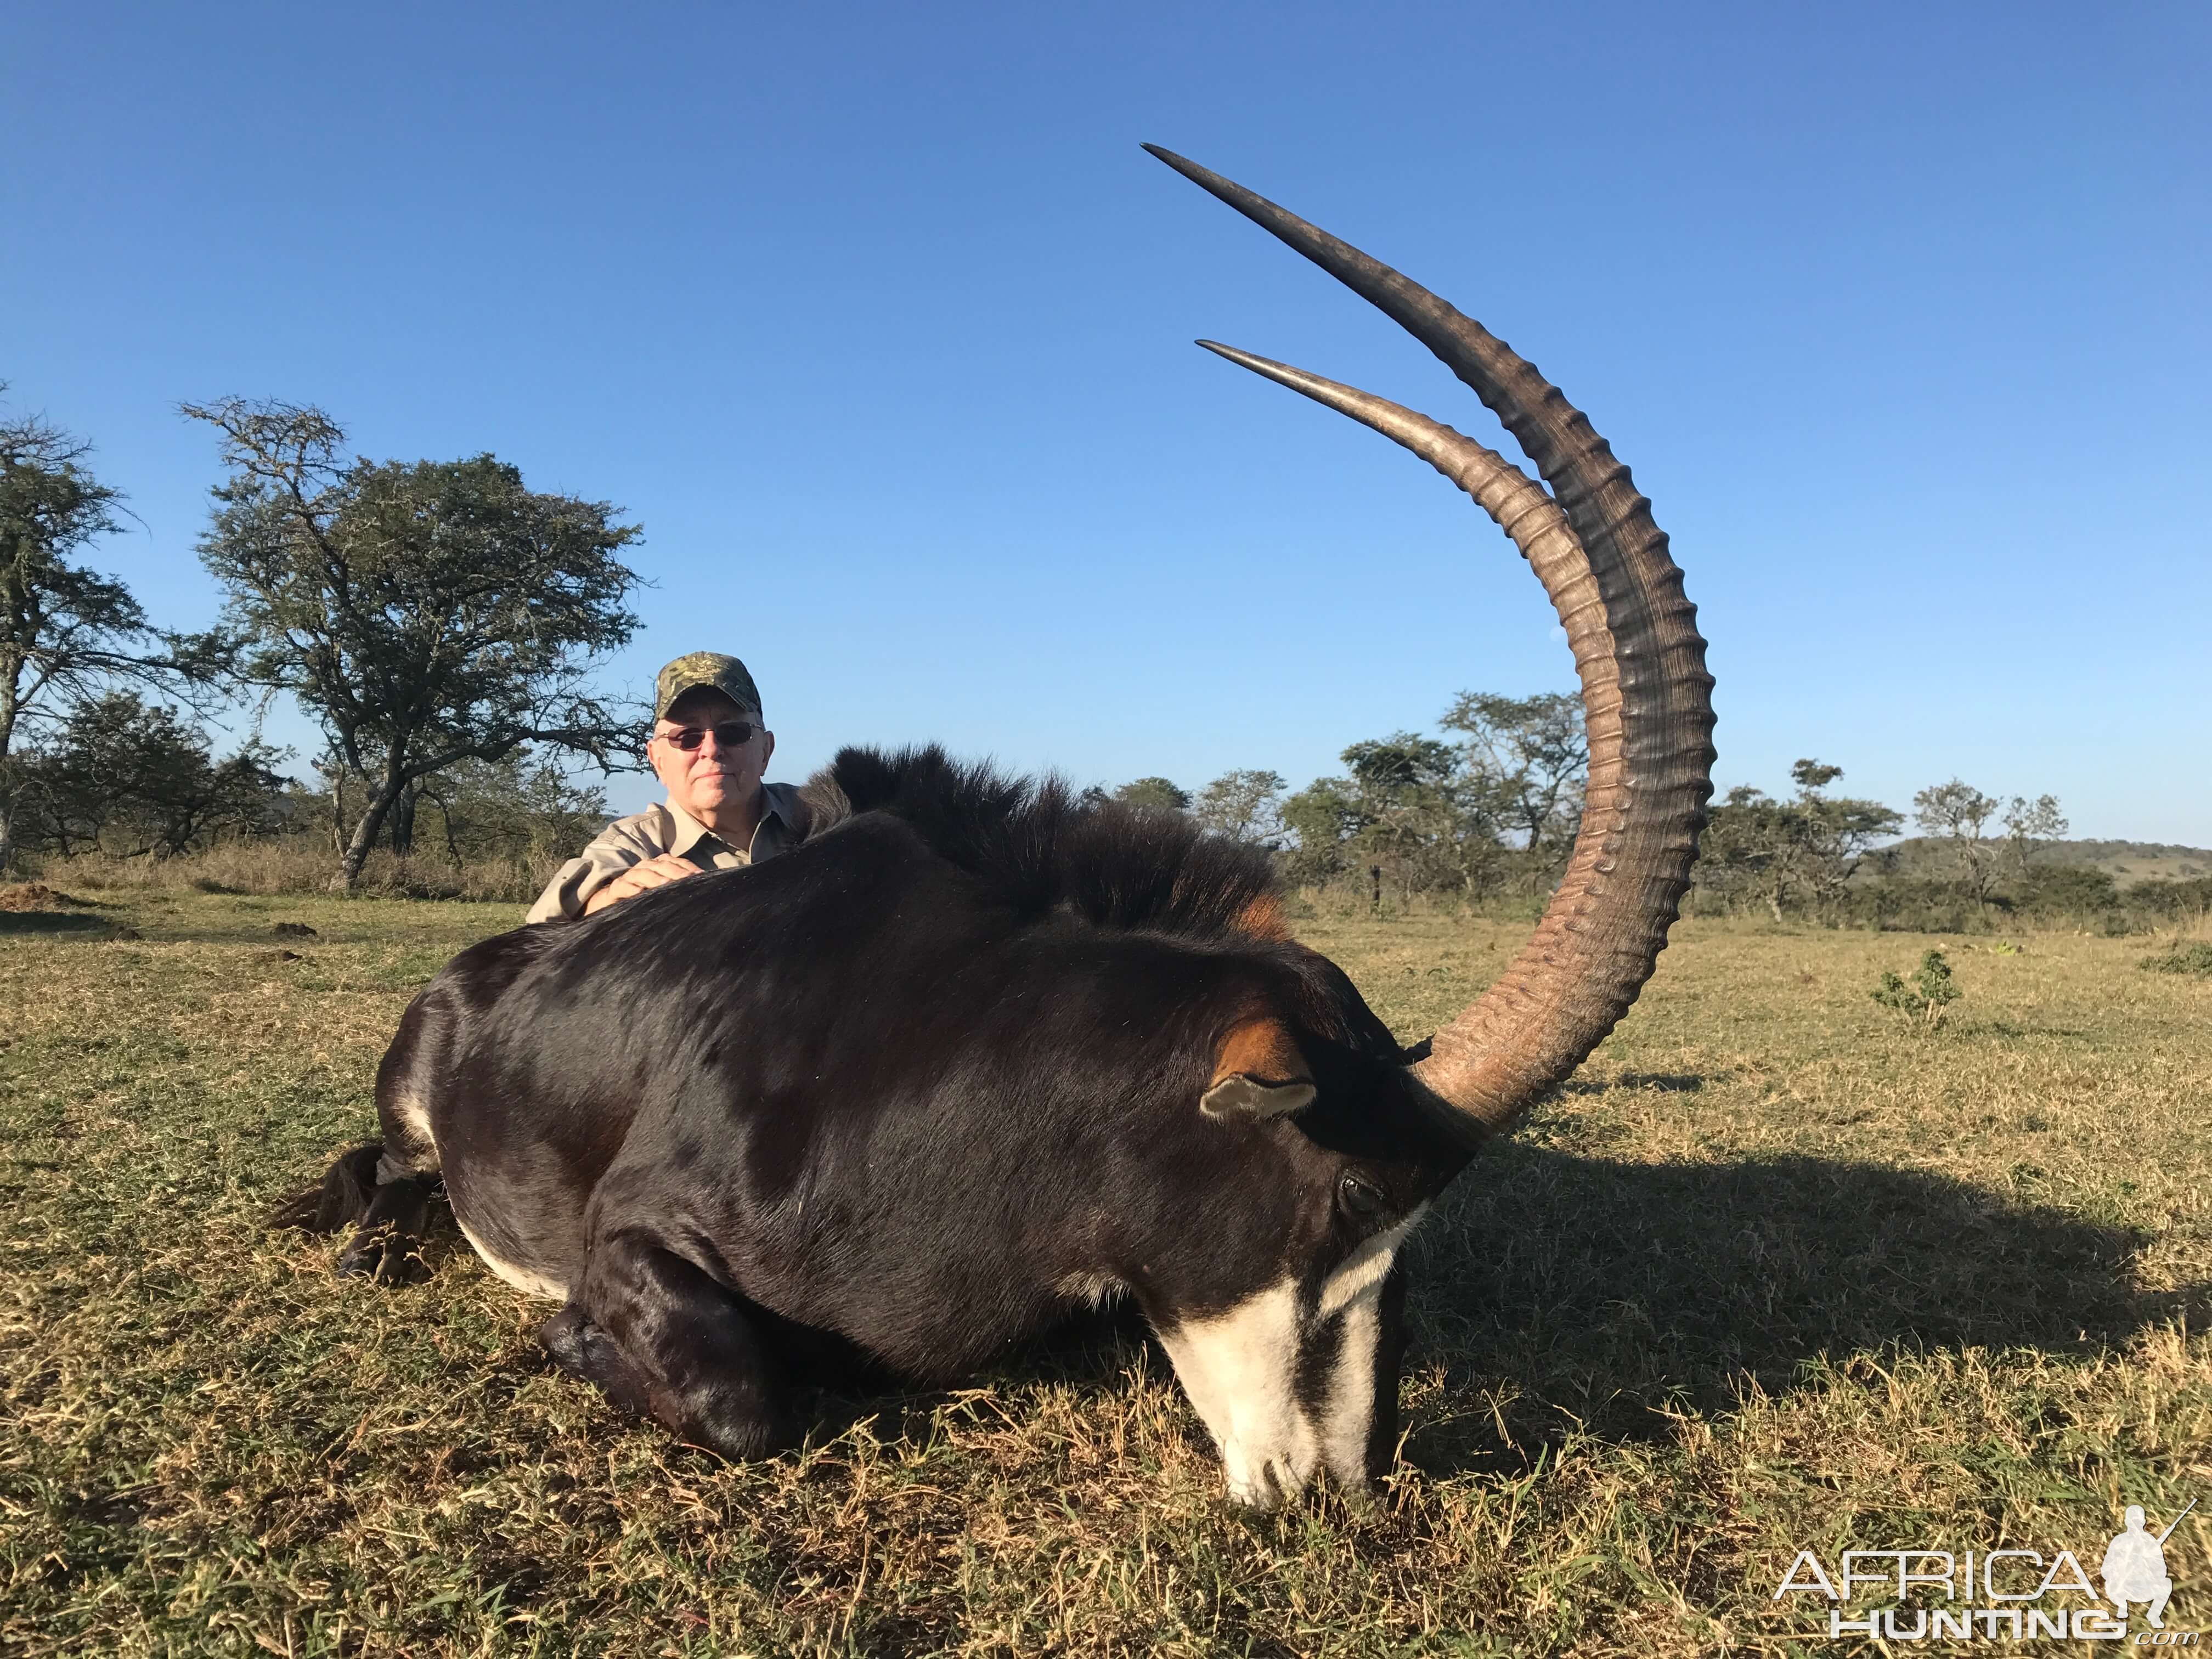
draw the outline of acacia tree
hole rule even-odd
[[[1212,832],[1236,841],[1271,847],[1278,843],[1283,832],[1280,797],[1285,780],[1273,770],[1239,769],[1224,774],[1202,787],[1189,810],[1200,824]]]
[[[583,754],[607,769],[633,739],[634,721],[618,719],[587,690],[586,674],[599,657],[627,642],[638,623],[623,602],[639,579],[616,555],[641,534],[608,504],[526,489],[519,470],[487,454],[451,462],[380,463],[343,459],[343,432],[319,409],[233,398],[182,410],[219,428],[228,477],[212,491],[216,505],[199,552],[224,589],[240,678],[267,693],[290,692],[320,725],[343,772],[362,781],[364,802],[341,851],[335,888],[350,890],[395,807],[416,783],[471,759],[497,763],[527,744]]]
[[[0,422],[0,872],[8,869],[14,853],[16,792],[22,781],[17,740],[57,726],[72,712],[120,680],[176,685],[192,666],[155,629],[124,583],[84,568],[71,558],[96,539],[119,529],[120,492],[98,481],[82,465],[91,446],[32,416]]]
[[[1798,793],[1789,800],[1775,800],[1753,787],[1738,786],[1713,810],[1701,845],[1702,879],[1709,886],[1758,897],[1778,922],[1789,905],[1802,896],[1832,913],[1841,904],[1853,876],[1875,845],[1902,827],[1901,815],[1876,801],[1827,795],[1826,787],[1844,775],[1841,768],[1801,757],[1790,769]]]
[[[1895,835],[1903,827],[1903,815],[1879,802],[1862,798],[1831,797],[1824,793],[1826,786],[1843,778],[1843,769],[1802,757],[1793,763],[1790,775],[1800,788],[1796,804],[1803,816],[1802,835],[1808,851],[1808,878],[1816,902],[1833,912],[1844,898],[1850,882],[1876,844]]]
[[[1285,878],[1294,885],[1325,882],[1340,874],[1348,866],[1348,848],[1369,820],[1352,783],[1346,778],[1321,778],[1283,800],[1279,818],[1292,845],[1285,860]]]
[[[1563,861],[1579,829],[1589,764],[1589,745],[1580,698],[1564,693],[1542,693],[1519,698],[1496,694],[1462,692],[1439,722],[1443,728],[1464,733],[1467,779],[1498,804],[1505,823],[1531,854],[1532,872],[1539,878]]]
[[[17,828],[21,840],[67,854],[94,849],[124,856],[174,857],[219,834],[265,835],[280,827],[287,781],[273,769],[283,754],[258,739],[249,739],[234,755],[217,760],[204,731],[175,710],[147,703],[133,691],[116,690],[77,706],[55,737],[26,757]]]
[[[1927,834],[1948,842],[1960,884],[1978,903],[1986,900],[1997,876],[1996,843],[1985,833],[1990,821],[2001,806],[1999,800],[1955,778],[1944,784],[1929,787],[1914,795],[1915,820]]]
[[[1291,867],[1298,879],[1325,879],[1349,866],[1386,874],[1403,892],[1444,887],[1476,894],[1492,884],[1505,855],[1498,837],[1500,799],[1483,778],[1468,774],[1454,745],[1407,731],[1353,744],[1340,753],[1350,776],[1320,779],[1283,802],[1281,821],[1299,843]]]
[[[1186,810],[1192,805],[1189,794],[1169,779],[1158,776],[1147,776],[1122,784],[1112,792],[1110,799],[1124,804],[1150,809],[1179,811]]]
[[[2069,826],[2056,797],[2047,793],[2032,801],[2018,795],[2012,798],[2002,816],[2016,877],[2026,881],[2033,859],[2040,844],[2060,839],[2066,836]]]

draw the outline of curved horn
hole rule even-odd
[[[1503,457],[1447,427],[1380,398],[1207,341],[1200,344],[1352,416],[1425,459],[1476,499],[1527,556],[1560,616],[1581,679],[1590,754],[1584,817],[1564,876],[1531,940],[1500,980],[1437,1036],[1413,1073],[1478,1137],[1507,1127],[1542,1091],[1566,1077],[1623,1017],[1652,970],[1685,891],[1711,786],[1711,685],[1692,606],[1646,501],[1589,422],[1528,363],[1475,322],[1405,276],[1261,198],[1174,154],[1148,144],[1146,149],[1339,278],[1419,337],[1500,417],[1552,488],[1551,496]]]

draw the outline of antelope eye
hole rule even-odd
[[[1348,1217],[1364,1222],[1377,1220],[1389,1212],[1388,1201],[1380,1188],[1356,1174],[1348,1171],[1340,1177],[1337,1190],[1338,1206]]]

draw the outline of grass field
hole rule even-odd
[[[507,907],[144,893],[103,907],[0,919],[0,1650],[11,1653],[683,1656],[740,1653],[1684,1654],[1829,1652],[1825,1601],[1770,1596],[1796,1551],[1891,1547],[2071,1548],[2091,1571],[2129,1502],[2164,1522],[2212,1486],[2211,979],[2137,970],[2145,940],[2032,934],[2013,955],[1948,942],[1964,995],[1943,1030],[1917,1036],[1867,994],[1935,940],[1687,923],[1632,1018],[1514,1141],[1472,1169],[1419,1239],[1402,1466],[1371,1510],[1323,1499],[1265,1521],[1226,1508],[1213,1456],[1158,1351],[1127,1337],[1066,1346],[952,1393],[823,1402],[823,1428],[801,1450],[732,1467],[623,1420],[539,1357],[532,1332],[548,1309],[518,1297],[447,1239],[428,1284],[380,1292],[331,1280],[332,1244],[258,1231],[259,1212],[369,1127],[372,1068],[407,998],[460,945],[513,921]],[[1435,917],[1304,925],[1405,1036],[1425,1032],[1468,1000],[1521,940],[1518,926]],[[2168,1541],[2172,1629],[2212,1623],[2211,1502]]]

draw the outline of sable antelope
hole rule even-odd
[[[1613,1029],[1651,972],[1686,884],[1711,784],[1711,680],[1678,569],[1627,470],[1563,395],[1487,330],[1392,270],[1224,178],[1159,149],[1152,153],[1376,304],[1441,358],[1499,416],[1552,488],[1450,428],[1364,392],[1209,341],[1206,348],[1349,416],[1420,456],[1476,499],[1527,557],[1560,616],[1580,676],[1591,753],[1584,819],[1564,877],[1531,941],[1497,984],[1430,1041],[1402,1052],[1342,972],[1286,935],[1266,856],[1200,835],[1178,818],[1102,808],[922,751],[846,751],[809,789],[815,833],[774,863],[674,884],[582,921],[529,927],[464,951],[410,1006],[377,1078],[382,1143],[342,1158],[300,1218],[328,1230],[360,1222],[343,1264],[379,1277],[404,1271],[439,1178],[470,1243],[501,1277],[562,1304],[541,1333],[557,1361],[684,1438],[744,1457],[786,1433],[784,1363],[797,1348],[829,1337],[920,1380],[965,1373],[1086,1303],[1126,1295],[1152,1325],[1223,1455],[1231,1494],[1254,1505],[1285,1503],[1321,1471],[1355,1486],[1376,1474],[1394,1443],[1404,1288],[1398,1249],[1430,1200]]]

